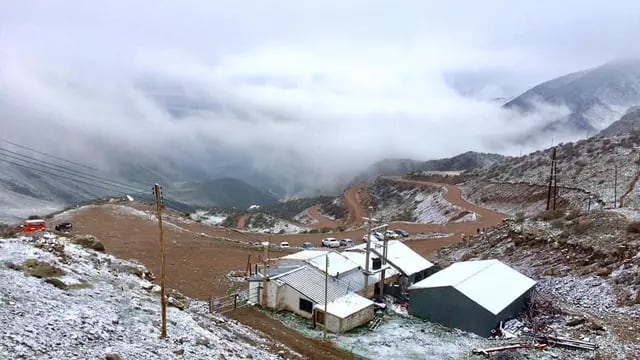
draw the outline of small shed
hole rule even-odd
[[[409,287],[409,313],[413,315],[451,327],[475,333],[485,337],[490,336],[493,329],[497,328],[500,322],[514,317],[524,309],[530,297],[536,282],[524,275],[497,260],[481,260],[456,263]]]
[[[324,324],[324,318],[326,315],[326,322],[327,330],[336,333],[343,333],[367,323],[374,318],[374,303],[370,300],[354,293],[350,293],[327,304],[327,310],[325,315],[323,303],[315,306],[315,324],[321,326]]]

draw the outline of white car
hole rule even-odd
[[[396,239],[400,237],[397,233],[391,230],[387,230],[384,235],[388,239]]]
[[[325,238],[323,239],[322,240],[322,246],[333,248],[336,248],[340,247],[340,242],[338,239],[334,238]]]
[[[280,248],[289,248],[290,246],[288,242],[281,242],[280,244]]]
[[[353,240],[347,238],[345,239],[340,240],[340,244],[341,246],[350,247],[354,245]]]

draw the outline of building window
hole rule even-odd
[[[313,304],[312,302],[302,298],[300,298],[299,301],[299,309],[306,312],[311,313],[313,309]]]
[[[382,265],[382,259],[380,258],[374,258],[372,259],[373,265],[373,270],[377,270],[381,269]]]

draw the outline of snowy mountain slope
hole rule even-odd
[[[408,159],[387,159],[374,163],[365,170],[352,181],[353,184],[363,181],[368,181],[373,180],[379,176],[401,176],[413,172],[421,170],[434,171],[450,171],[469,170],[489,166],[506,158],[502,155],[489,153],[481,153],[473,151],[470,151],[448,158],[421,161]]]
[[[444,196],[447,189],[440,187],[416,187],[382,178],[378,178],[369,188],[375,211],[374,216],[384,221],[406,221],[420,223],[442,224],[450,222],[467,221],[475,218],[476,214],[465,211],[445,200]]]
[[[563,131],[570,131],[584,133],[589,132],[593,133],[605,127],[620,117],[629,107],[640,104],[640,59],[626,59],[613,61],[592,69],[581,71],[556,78],[538,85],[529,90],[505,104],[504,107],[525,112],[533,112],[542,104],[546,104],[558,106],[567,106],[569,113],[565,116],[540,126],[540,132]]]
[[[268,353],[267,348],[276,348],[292,354],[281,345],[270,343],[255,331],[219,316],[208,314],[203,304],[197,303],[182,311],[172,307],[168,307],[168,340],[160,340],[160,317],[159,296],[152,290],[153,284],[132,274],[132,270],[141,266],[86,249],[60,239],[53,239],[35,242],[29,238],[0,239],[0,280],[3,285],[0,289],[0,321],[3,325],[0,335],[0,358],[5,359],[99,359],[110,353],[118,354],[124,359],[175,359],[179,358],[208,359],[276,359],[281,357]],[[69,288],[63,289],[20,271],[18,267],[31,258],[59,268],[64,274],[57,278]],[[64,245],[62,251],[46,251],[60,245]]]
[[[601,136],[608,136],[623,135],[627,134],[631,132],[640,130],[640,106],[634,106],[627,111],[621,118],[610,125],[606,128],[601,131],[598,135]]]
[[[633,185],[639,170],[640,134],[634,133],[629,135],[610,138],[592,138],[574,143],[561,144],[557,146],[558,173],[558,186],[578,188],[585,191],[584,196],[588,196],[588,192],[603,201],[607,207],[613,206],[615,194],[618,205],[624,193]],[[550,156],[551,150],[545,149],[520,157],[511,158],[504,162],[465,174],[470,179],[474,179],[496,183],[518,183],[535,184],[544,186],[548,184],[551,162]],[[638,193],[634,190],[629,193],[625,206],[638,202]],[[617,190],[614,186],[616,165],[618,170],[617,179]]]

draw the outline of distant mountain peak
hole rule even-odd
[[[597,131],[607,126],[620,117],[631,106],[640,104],[640,58],[624,58],[613,60],[597,67],[568,74],[542,83],[532,88],[505,104],[504,107],[525,112],[535,111],[539,104],[544,104],[567,107],[569,114],[541,125],[540,133],[561,131],[572,132]]]

